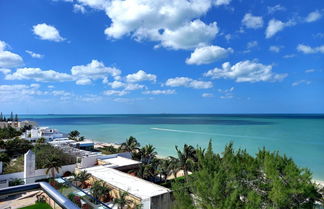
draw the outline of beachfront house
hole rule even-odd
[[[66,136],[67,135],[63,133],[58,131],[57,129],[53,129],[48,127],[35,127],[37,128],[33,128],[30,130],[26,130],[21,136],[21,138],[31,141],[35,141],[40,138],[44,138],[48,141],[52,141],[57,138],[62,138]]]

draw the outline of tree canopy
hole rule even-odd
[[[272,152],[262,149],[253,157],[244,150],[240,149],[235,151],[232,143],[226,146],[222,155],[213,153],[211,141],[207,150],[197,149],[197,170],[193,171],[192,175],[188,176],[188,181],[174,183],[173,187],[175,199],[175,208],[201,208],[205,209],[242,208],[313,208],[315,201],[320,200],[321,196],[312,180],[311,172],[307,169],[299,168],[292,159],[285,156],[281,156],[278,152]]]

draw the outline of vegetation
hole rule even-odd
[[[46,203],[36,203],[33,205],[21,208],[22,209],[53,209]]]
[[[97,200],[104,201],[106,201],[104,200],[110,197],[109,192],[110,192],[110,188],[108,187],[104,181],[100,180],[96,180],[92,185],[91,189],[90,187],[90,191],[91,195]]]
[[[19,136],[23,133],[20,131],[18,131],[14,128],[10,126],[2,128],[0,128],[0,139],[11,139]]]
[[[120,190],[118,192],[118,197],[116,198],[114,198],[113,203],[114,207],[116,204],[118,209],[123,209],[127,206],[131,205],[134,202],[129,199],[127,199],[127,197],[129,194],[128,192],[124,192]]]
[[[36,144],[33,150],[36,156],[36,167],[37,169],[46,168],[49,166],[51,161],[55,161],[56,165],[60,167],[64,165],[68,165],[76,163],[76,161],[75,157],[70,155],[70,154],[64,152],[58,148],[54,147],[49,144]]]
[[[115,154],[121,152],[121,150],[116,148],[113,146],[105,146],[101,148],[99,148],[100,152],[102,152],[102,153],[107,155],[111,154]]]
[[[270,152],[263,149],[258,152],[255,157],[251,156],[244,150],[235,151],[232,144],[227,145],[222,156],[213,152],[211,141],[206,152],[201,149],[197,149],[197,168],[192,175],[188,176],[188,181],[173,183],[173,187],[175,199],[175,208],[239,208],[313,208],[315,201],[320,200],[321,196],[318,192],[316,187],[312,182],[311,174],[309,170],[298,167],[293,160],[285,156],[281,156],[276,152]]]
[[[139,151],[140,145],[140,144],[135,137],[131,136],[130,136],[125,142],[121,144],[120,149],[120,150],[124,152],[128,152],[132,153],[133,157],[134,157],[135,154]]]
[[[84,188],[86,184],[86,180],[87,181],[91,178],[91,174],[89,172],[88,174],[86,170],[80,172],[74,176],[74,181],[80,182],[80,187],[83,188]]]
[[[17,178],[15,179],[14,179],[10,181],[9,182],[9,186],[13,186],[22,185],[25,183],[22,179]]]
[[[14,115],[12,111],[9,118],[6,118],[2,113],[2,111],[0,114],[0,122],[8,122],[9,121],[18,122],[18,116],[16,113],[14,117]]]
[[[51,170],[51,174],[54,179],[55,177],[55,170],[58,174],[59,173],[59,169],[63,166],[63,164],[60,160],[58,156],[52,155],[51,155],[46,159],[45,159],[43,167],[44,168],[48,169],[46,170],[46,174],[50,174],[49,173]]]
[[[46,141],[46,139],[42,137],[36,140],[37,145],[38,144],[44,144]]]
[[[76,130],[72,131],[71,131],[68,136],[68,137],[70,140],[79,141],[84,141],[85,137],[83,136],[80,137],[80,132]]]

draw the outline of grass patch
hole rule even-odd
[[[53,209],[46,203],[36,203],[33,205],[21,208],[19,209]]]

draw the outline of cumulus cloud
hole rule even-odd
[[[247,60],[239,62],[234,65],[232,65],[228,62],[223,63],[222,68],[217,68],[210,70],[203,75],[206,77],[210,77],[213,79],[218,79],[222,78],[235,80],[237,82],[252,82],[250,83],[259,82],[273,82],[280,81],[285,78],[288,74],[277,74],[272,72],[272,65],[264,65],[260,63],[253,61]]]
[[[7,46],[7,44],[3,41],[0,40],[0,68],[7,68],[18,67],[22,65],[23,63],[23,58],[17,54],[14,53],[6,50]]]
[[[132,74],[128,74],[126,77],[127,82],[136,82],[147,81],[156,82],[157,76],[153,74],[149,74],[142,70],[140,70],[137,72]]]
[[[190,57],[186,59],[186,63],[189,64],[194,64],[199,65],[204,64],[208,64],[220,59],[222,59],[226,57],[231,53],[233,53],[233,49],[229,48],[226,49],[218,46],[210,45],[212,46],[201,47],[194,50],[194,52],[192,52]]]
[[[267,7],[269,15],[270,14],[272,14],[278,11],[284,11],[287,9],[279,4],[278,4],[274,6],[269,6]]]
[[[226,5],[230,4],[231,0],[215,0],[215,5],[217,6]]]
[[[254,29],[261,28],[263,25],[263,18],[260,16],[254,16],[250,13],[247,13],[242,20],[242,24],[247,28],[250,28]]]
[[[292,26],[296,24],[294,21],[289,21],[285,23],[279,20],[273,19],[272,18],[269,22],[265,32],[266,38],[270,38],[280,31],[284,29],[285,27]]]
[[[314,11],[308,14],[308,15],[305,19],[306,22],[314,22],[318,20],[322,17],[322,14],[317,10],[315,11]]]
[[[31,57],[36,58],[43,58],[43,55],[39,54],[29,50],[24,51],[29,54]]]
[[[55,82],[71,81],[72,79],[71,75],[64,73],[57,72],[53,70],[42,70],[39,68],[18,68],[15,73],[10,74],[6,74],[5,79],[10,80],[34,80],[38,82],[52,82],[57,81]]]
[[[59,32],[54,26],[46,24],[47,23],[41,23],[43,24],[38,24],[33,26],[33,33],[39,37],[40,39],[45,40],[53,41],[58,42],[60,42],[66,40],[62,37],[61,36]]]
[[[297,51],[302,52],[305,54],[323,53],[324,53],[324,45],[323,45],[316,47],[312,47],[307,45],[301,44],[300,43],[297,47]]]
[[[114,90],[106,90],[108,91],[104,91],[104,95],[113,95],[122,96],[128,94],[128,92],[123,90],[122,91]]]
[[[84,6],[80,4],[74,4],[73,6],[73,10],[75,13],[79,13],[78,12],[83,14],[86,13],[86,10]]]
[[[213,4],[220,5],[228,4],[230,0],[157,0],[152,1],[144,0],[113,0],[109,1],[101,0],[92,1],[88,0],[78,0],[79,4],[100,10],[104,10],[111,21],[110,26],[106,28],[104,32],[109,38],[118,39],[124,36],[130,36],[138,41],[145,40],[155,41],[159,43],[157,46],[161,46],[173,49],[190,49],[207,44],[214,38],[218,31],[217,23],[206,24],[198,19],[202,16],[206,14]]]
[[[112,67],[106,67],[103,62],[101,62],[97,60],[92,60],[89,64],[85,65],[83,65],[73,66],[71,69],[71,73],[74,79],[76,79],[77,84],[83,85],[87,85],[92,83],[93,80],[102,79],[107,79],[108,76],[116,77],[120,76],[121,72],[119,69]]]
[[[208,81],[202,81],[196,80],[186,77],[174,77],[176,78],[171,78],[167,80],[165,84],[166,86],[175,87],[180,87],[180,86],[197,89],[205,89],[212,88],[213,86],[212,82]]]
[[[298,86],[302,84],[308,85],[311,84],[311,81],[305,80],[298,80],[300,81],[296,81],[291,84],[293,87]]]
[[[168,95],[175,94],[176,92],[176,91],[172,89],[169,89],[165,90],[150,90],[142,92],[143,94],[158,95]]]

